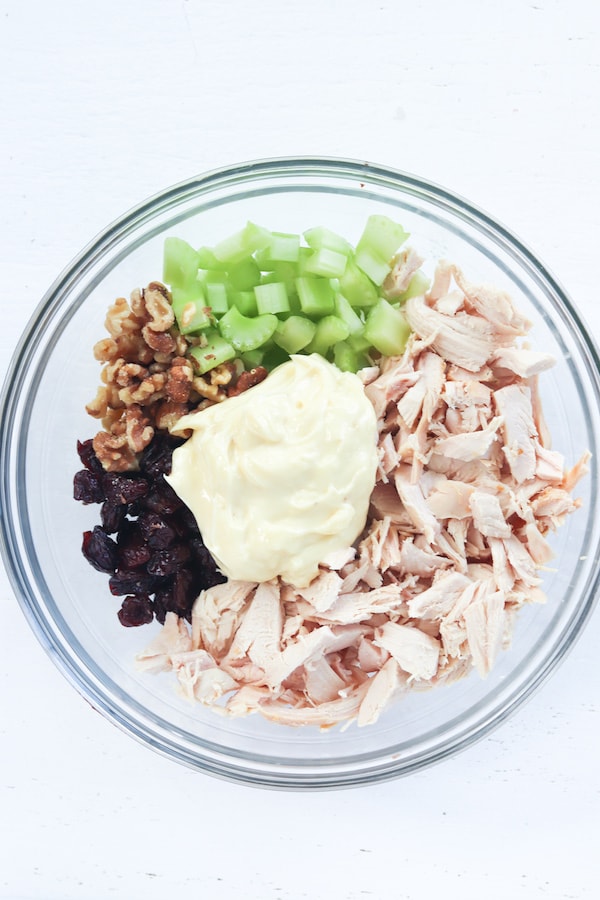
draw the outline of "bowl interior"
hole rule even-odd
[[[242,168],[178,186],[130,213],[100,236],[60,278],[38,310],[5,388],[2,501],[5,554],[15,589],[40,639],[83,694],[129,732],[179,760],[228,777],[265,784],[326,786],[386,777],[432,762],[470,742],[503,718],[552,669],[589,614],[595,592],[599,537],[597,468],[598,370],[594,349],[560,289],[528,252],[484,216],[445,192],[410,178],[354,164],[309,164],[305,161]],[[105,336],[103,321],[112,300],[161,277],[163,237],[176,234],[196,245],[212,245],[250,220],[276,230],[299,233],[314,225],[326,225],[356,243],[368,214],[390,214],[411,232],[410,242],[425,258],[429,274],[440,257],[457,262],[471,281],[487,281],[505,288],[532,322],[531,344],[556,356],[555,368],[541,376],[541,395],[554,446],[571,466],[587,447],[593,454],[590,472],[576,489],[583,505],[550,540],[557,556],[542,578],[547,604],[527,607],[519,614],[510,650],[501,655],[491,675],[483,681],[476,673],[448,687],[409,693],[369,728],[296,729],[270,724],[257,716],[229,720],[177,696],[172,676],[139,674],[133,658],[149,641],[158,625],[124,630],[116,620],[120,601],[108,594],[107,577],[91,569],[80,554],[82,532],[98,523],[98,507],[84,507],[72,500],[72,477],[79,466],[75,441],[93,436],[98,426],[83,410],[98,386],[100,366],[92,356],[93,343]]]

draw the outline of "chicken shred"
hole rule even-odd
[[[356,545],[330,555],[309,587],[299,589],[276,578],[264,584],[230,581],[202,592],[194,604],[191,627],[168,612],[163,628],[137,660],[139,668],[153,673],[175,671],[182,695],[231,717],[258,713],[274,723],[325,728],[355,720],[359,726],[374,724],[394,699],[409,690],[450,683],[474,670],[486,678],[501,650],[508,648],[516,613],[526,602],[545,602],[539,572],[553,557],[547,538],[580,505],[571,492],[587,471],[588,452],[567,469],[562,456],[551,449],[538,389],[538,375],[553,364],[552,357],[517,344],[531,327],[504,291],[469,282],[455,265],[439,263],[429,293],[406,301],[406,315],[413,332],[401,357],[385,358],[358,374],[378,419],[380,462],[365,530]],[[390,296],[401,292],[422,260],[408,251],[399,255],[387,285]]]

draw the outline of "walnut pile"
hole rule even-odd
[[[247,374],[238,361],[222,364],[204,375],[197,375],[186,353],[203,338],[181,335],[177,328],[167,287],[158,282],[151,282],[145,289],[132,291],[129,301],[122,297],[117,299],[108,311],[105,323],[109,336],[97,342],[94,348],[94,357],[102,363],[101,384],[93,401],[86,405],[87,413],[101,421],[102,429],[93,439],[93,447],[105,470],[117,472],[137,469],[140,454],[151,441],[156,431],[171,430],[182,415],[210,406],[257,383],[267,375],[266,370],[260,368]]]

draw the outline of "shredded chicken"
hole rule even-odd
[[[530,327],[506,293],[488,286],[471,284],[456,267],[444,262],[439,264],[429,294],[408,299],[405,311],[413,332],[402,357],[385,358],[359,374],[378,419],[380,462],[365,530],[358,543],[323,560],[318,578],[301,590],[278,579],[262,584],[230,581],[202,592],[194,604],[191,630],[172,613],[137,663],[150,672],[175,670],[182,695],[233,717],[257,712],[277,724],[329,726],[354,719],[360,727],[376,722],[394,699],[411,689],[451,683],[474,669],[485,678],[500,652],[508,646],[515,613],[526,602],[544,602],[539,571],[553,556],[547,538],[580,503],[570,493],[587,470],[588,452],[568,470],[561,455],[549,449],[549,436],[542,415],[537,378],[554,360],[517,343]],[[387,287],[391,295],[402,291],[420,259],[406,253],[399,257]]]

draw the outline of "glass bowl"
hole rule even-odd
[[[524,702],[561,660],[590,616],[597,592],[600,525],[598,510],[599,367],[597,351],[571,300],[542,263],[505,228],[451,192],[409,175],[354,161],[309,158],[258,161],[208,173],[160,193],[113,223],[79,254],[44,297],[18,346],[4,387],[1,409],[1,538],[4,560],[16,595],[38,639],[59,668],[88,701],[126,732],[168,757],[208,773],[255,785],[315,789],[370,783],[405,774],[446,758],[486,735]],[[472,675],[449,686],[407,694],[370,727],[321,730],[272,724],[259,717],[227,719],[177,696],[171,676],[137,673],[133,657],[147,645],[158,624],[125,630],[115,616],[121,601],[108,593],[107,578],[91,569],[80,552],[82,532],[98,523],[98,507],[79,504],[72,499],[72,478],[79,467],[75,441],[92,436],[97,429],[83,407],[95,395],[100,373],[91,346],[105,334],[103,322],[112,300],[161,276],[163,238],[176,233],[197,246],[214,243],[252,220],[278,231],[301,232],[314,225],[326,225],[356,243],[368,214],[385,213],[403,224],[430,271],[441,256],[460,264],[470,281],[489,281],[507,289],[533,325],[532,346],[552,353],[559,362],[541,378],[542,398],[554,445],[572,466],[586,447],[592,454],[589,473],[577,487],[583,505],[551,539],[557,557],[542,581],[548,603],[525,607],[518,617],[511,648],[501,654],[488,678]]]

